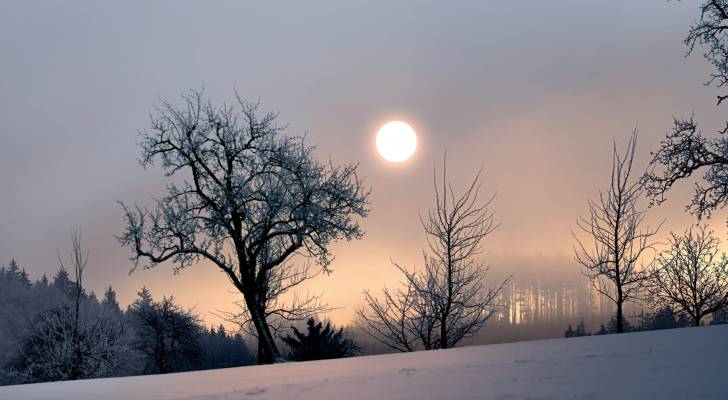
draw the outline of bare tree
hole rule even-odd
[[[83,252],[81,244],[81,237],[80,232],[77,227],[72,233],[72,249],[70,258],[74,268],[75,277],[74,290],[75,297],[74,308],[74,318],[72,336],[72,342],[74,358],[72,366],[70,379],[80,379],[80,367],[83,363],[83,354],[81,350],[81,341],[79,329],[80,321],[80,308],[83,294],[83,285],[82,281],[83,273],[86,267],[88,259],[88,255]],[[63,265],[59,254],[59,262]]]
[[[704,170],[702,180],[706,183],[696,183],[692,201],[686,208],[700,218],[709,216],[713,210],[724,207],[728,201],[728,135],[728,123],[719,131],[720,137],[706,137],[699,130],[693,116],[688,119],[675,119],[673,129],[660,144],[660,148],[654,153],[650,165],[642,180],[652,204],[660,204],[666,200],[666,194],[673,185],[700,170]],[[707,84],[722,88],[728,86],[728,0],[703,0],[700,9],[701,13],[697,22],[692,26],[684,42],[688,48],[687,56],[699,47],[705,47],[704,57],[713,65],[714,69]],[[728,99],[728,95],[717,95],[717,105]]]
[[[490,208],[494,195],[481,204],[478,198],[480,191],[480,171],[464,193],[456,198],[450,185],[447,181],[447,170],[444,164],[442,175],[442,188],[434,176],[435,206],[421,222],[428,239],[428,248],[423,253],[425,270],[410,272],[395,263],[404,276],[406,289],[394,292],[385,289],[382,303],[365,292],[368,310],[360,310],[359,315],[368,333],[381,342],[402,351],[410,351],[415,348],[414,341],[426,349],[447,348],[454,347],[463,339],[471,336],[486,325],[487,320],[498,310],[497,297],[507,280],[492,288],[486,289],[483,281],[489,268],[482,262],[477,260],[483,249],[483,241],[497,226]]]
[[[701,226],[696,229],[692,227],[681,235],[671,233],[669,250],[660,253],[652,274],[650,294],[654,301],[663,305],[674,305],[676,311],[689,315],[695,326],[699,326],[702,318],[728,305],[728,257],[720,251],[720,242],[706,226]]]
[[[166,195],[156,201],[156,208],[151,210],[122,204],[127,223],[126,229],[118,238],[122,244],[131,248],[136,267],[145,259],[144,268],[151,268],[165,261],[176,262],[175,272],[205,259],[224,272],[243,299],[260,342],[259,362],[265,363],[282,360],[270,330],[268,320],[272,278],[280,274],[285,262],[295,255],[314,258],[323,271],[328,272],[332,256],[328,248],[331,242],[344,238],[348,240],[364,236],[357,218],[367,216],[369,190],[358,177],[356,165],[335,166],[330,162],[324,165],[315,159],[313,147],[305,144],[302,137],[285,136],[275,122],[277,114],[257,115],[258,104],[245,103],[238,97],[235,105],[214,106],[197,91],[183,96],[184,106],[179,108],[163,101],[151,119],[151,129],[140,133],[142,152],[141,164],[146,167],[158,161],[166,175],[180,178],[167,185]]]
[[[617,310],[616,319],[617,333],[623,333],[623,306],[625,302],[635,300],[641,292],[648,275],[641,264],[645,252],[653,247],[652,238],[659,229],[642,228],[646,212],[640,208],[638,203],[643,192],[639,182],[634,182],[630,179],[637,137],[636,129],[630,137],[624,157],[619,156],[616,141],[613,147],[612,168],[610,185],[606,192],[599,192],[598,200],[588,200],[589,216],[577,221],[578,229],[589,238],[584,240],[573,234],[577,244],[575,248],[575,260],[585,268],[585,275],[589,278],[596,290],[615,303]]]

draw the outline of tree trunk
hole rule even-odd
[[[267,356],[266,355],[264,346],[262,341],[258,340],[258,344],[257,357],[258,362],[261,363],[261,360],[265,360]]]
[[[617,317],[616,325],[617,333],[623,333],[623,314],[622,303],[620,300],[617,304],[617,312],[616,319]]]
[[[258,364],[270,364],[282,360],[272,335],[269,328],[262,309],[252,297],[246,295],[245,298],[247,307],[250,313],[251,318],[257,333],[259,346],[258,357]]]
[[[80,317],[80,294],[81,292],[79,284],[77,282],[77,290],[75,302],[74,327],[72,335],[74,358],[71,376],[71,380],[76,380],[80,379],[80,369],[82,361],[82,358],[80,346],[79,323]],[[76,278],[79,282],[78,272]]]
[[[618,264],[616,268],[616,272],[617,280],[616,278],[617,294],[617,313],[616,317],[617,319],[616,323],[617,333],[623,333],[624,330],[623,325],[623,307],[624,297],[622,288],[621,281],[619,274],[619,268]]]
[[[440,345],[439,345],[441,349],[447,349],[449,344],[448,342],[446,326],[446,319],[445,319],[441,322],[440,333]]]

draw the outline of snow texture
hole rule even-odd
[[[460,348],[445,350],[225,369],[162,375],[11,386],[0,388],[0,399],[298,399],[647,399],[727,399],[728,391],[725,383],[728,354],[728,325],[624,334],[549,340]]]

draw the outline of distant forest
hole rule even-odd
[[[81,290],[63,266],[50,279],[44,275],[34,282],[30,280],[27,272],[13,260],[6,266],[0,267],[0,316],[4,322],[0,327],[0,383],[9,384],[114,376],[122,376],[232,367],[253,364],[254,360],[240,334],[227,332],[224,326],[206,328],[192,311],[183,309],[172,296],[154,300],[149,290],[142,288],[133,303],[124,311],[120,308],[115,291],[109,285],[100,299],[91,291]]]

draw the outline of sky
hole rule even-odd
[[[485,192],[497,194],[493,209],[501,226],[487,239],[485,256],[494,276],[565,276],[580,271],[573,259],[575,221],[586,212],[586,200],[608,185],[612,140],[623,146],[633,128],[639,130],[636,169],[642,171],[660,140],[670,128],[673,116],[695,116],[709,134],[721,127],[721,109],[715,107],[715,89],[703,85],[711,69],[698,53],[685,59],[684,35],[698,15],[697,1],[666,2],[662,0],[463,2],[409,1],[387,2],[346,1],[281,2],[81,1],[66,3],[4,0],[0,6],[0,263],[7,264],[13,256],[34,278],[54,272],[70,246],[70,231],[78,225],[89,253],[88,286],[99,294],[110,283],[126,305],[144,284],[157,296],[172,295],[211,322],[219,322],[212,312],[233,310],[231,303],[239,299],[223,274],[203,263],[173,275],[170,264],[130,274],[130,251],[115,241],[124,224],[118,201],[144,204],[161,192],[166,181],[159,170],[138,165],[137,132],[149,126],[149,113],[161,98],[176,103],[181,92],[202,88],[214,102],[232,101],[236,90],[244,99],[261,100],[263,109],[277,111],[290,134],[307,133],[307,142],[317,145],[317,156],[339,163],[359,162],[359,171],[373,188],[371,215],[362,222],[365,239],[334,244],[334,272],[305,286],[337,309],[329,315],[337,322],[348,323],[362,300],[362,290],[397,284],[398,275],[390,260],[418,268],[425,239],[417,218],[432,206],[432,176],[447,149],[450,179],[457,190],[467,184],[481,167],[485,174]],[[376,154],[374,140],[377,129],[390,120],[407,121],[418,134],[418,148],[412,159],[400,164],[387,163]],[[662,232],[683,229],[695,221],[683,211],[689,199],[690,184],[683,184],[671,193],[667,204],[650,210],[648,221],[652,226],[666,219]],[[722,238],[726,238],[725,214],[718,212],[711,223]]]

